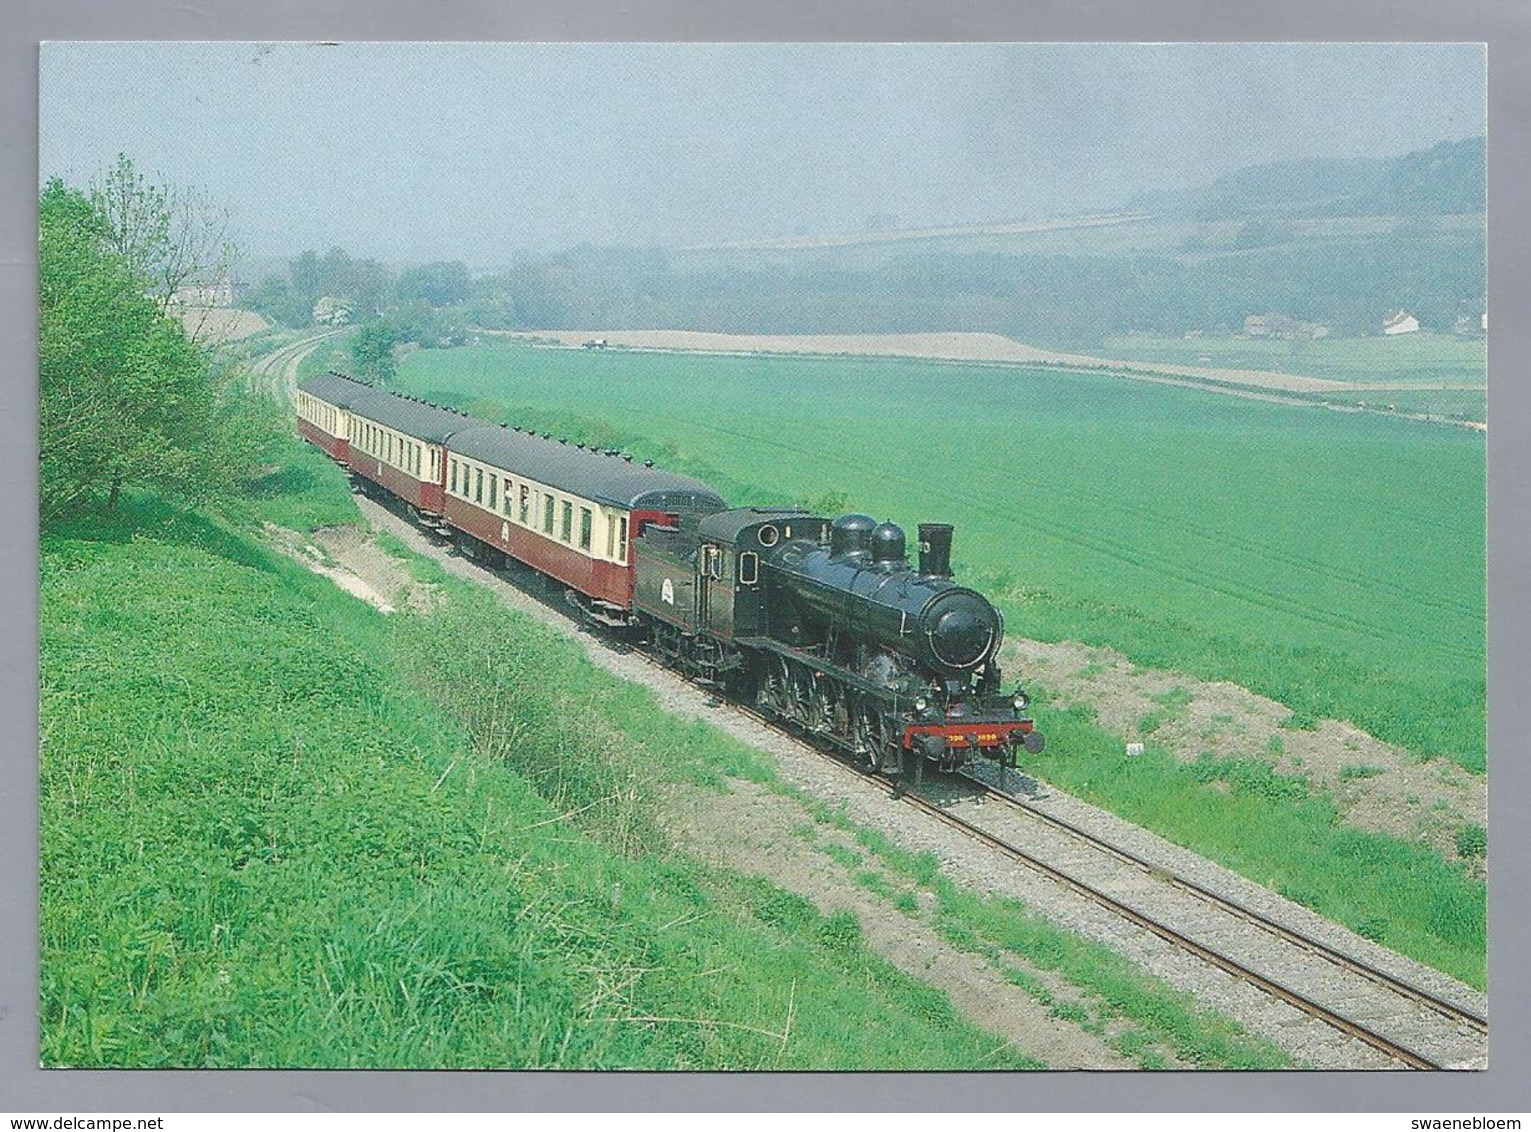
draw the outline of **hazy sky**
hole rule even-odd
[[[57,43],[43,45],[41,71],[41,174],[83,184],[124,151],[146,172],[205,190],[233,211],[244,247],[257,256],[333,246],[390,259],[462,258],[479,267],[501,262],[518,249],[548,249],[581,242],[679,245],[807,232],[860,230],[872,214],[896,214],[901,227],[1044,216],[1111,206],[1144,189],[1196,184],[1240,166],[1290,157],[1388,155],[1485,132],[1485,59],[1478,45],[738,45]]]

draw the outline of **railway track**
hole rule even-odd
[[[1130,901],[1110,892],[1111,885],[1082,880],[1077,869],[1066,869],[921,795],[905,792],[904,799],[934,818],[955,827],[1195,957],[1363,1043],[1407,1068],[1435,1070],[1483,1065],[1488,1020],[1474,1010],[1332,946],[1296,928],[1163,867],[1080,827],[1048,814],[982,780],[969,778],[988,799],[996,799],[1033,821],[1061,833],[1096,854],[1116,860],[1150,881],[1151,889],[1170,888],[1210,910],[1196,931],[1174,923],[1174,902],[1150,899],[1140,885]],[[1277,945],[1276,949],[1239,946],[1213,920],[1219,916],[1263,934]],[[1331,974],[1323,976],[1308,960],[1327,965]],[[1301,962],[1286,961],[1281,952],[1296,953]],[[1357,985],[1368,984],[1371,992],[1357,995]]]
[[[343,327],[322,332],[281,347],[254,360],[250,365],[250,373],[275,396],[291,396],[295,386],[298,366],[308,355],[325,341],[345,333],[349,328]]]
[[[884,777],[858,767],[794,729],[751,708],[734,705],[753,720],[835,762],[848,773],[1037,873],[1220,971],[1370,1047],[1405,1069],[1428,1070],[1480,1068],[1486,1065],[1487,1019],[1475,1010],[1400,977],[1156,863],[1079,826],[1052,815],[980,778],[962,775],[960,780],[1033,822],[1071,839],[1097,857],[1113,860],[1151,883],[1130,901],[1111,893],[1112,880],[1085,879],[1078,864],[1066,866],[964,817],[918,789],[900,788]],[[1194,929],[1171,922],[1177,916],[1143,910],[1158,904],[1152,892],[1168,888],[1278,943],[1286,955],[1242,945],[1213,941],[1230,933],[1204,921]],[[1341,978],[1291,977],[1303,964],[1290,961],[1293,951],[1303,960],[1318,960]],[[1370,994],[1356,995],[1356,979],[1374,989]],[[669,670],[658,659],[638,651],[647,663]]]
[[[1480,1011],[1320,939],[1310,932],[1199,882],[1106,837],[1042,810],[1035,804],[980,778],[932,779],[921,789],[904,788],[854,765],[796,729],[746,707],[731,705],[755,722],[1002,857],[1020,865],[1219,972],[1375,1051],[1377,1066],[1429,1070],[1480,1068],[1486,1065],[1487,1020]],[[569,611],[558,595],[532,592],[520,570],[489,572],[567,621]],[[675,671],[657,658],[619,643],[614,646],[660,671]],[[960,783],[961,794],[942,799],[930,796],[933,789]],[[602,634],[599,638],[608,649],[614,644]],[[960,810],[986,811],[969,817]]]

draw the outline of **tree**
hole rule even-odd
[[[125,154],[119,154],[112,168],[90,187],[89,200],[104,224],[106,249],[115,254],[141,282],[161,313],[166,313],[182,288],[192,283],[215,284],[229,275],[238,257],[238,249],[231,237],[231,216],[200,192],[148,180]]]
[[[373,319],[359,326],[352,343],[351,351],[360,375],[381,384],[386,384],[394,378],[396,371],[393,349],[400,341],[398,332],[391,323],[382,319]]]
[[[440,307],[462,302],[468,297],[471,281],[466,265],[459,261],[430,263],[407,269],[401,273],[396,288],[397,296],[401,302],[423,301],[433,307]]]
[[[241,405],[212,373],[204,356],[144,289],[138,261],[123,246],[121,224],[101,211],[92,198],[53,179],[40,198],[39,259],[40,305],[40,421],[41,509],[44,520],[100,500],[113,510],[126,486],[143,486],[184,501],[201,502],[220,494],[251,473],[258,457],[254,434],[245,424]],[[154,233],[163,218],[144,213],[139,231]]]

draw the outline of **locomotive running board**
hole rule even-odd
[[[835,679],[859,691],[893,703],[896,709],[899,697],[887,689],[817,657],[804,653],[771,638],[749,637],[739,637],[734,639],[737,645],[769,652],[799,663],[813,670]]]

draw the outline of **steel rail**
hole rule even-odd
[[[1411,1069],[1440,1070],[1445,1067],[1406,1046],[1332,1010],[1273,979],[1163,923],[953,813],[918,794],[893,785],[881,775],[855,767],[842,758],[818,748],[804,736],[750,708],[740,706],[742,713],[834,762],[849,773],[1018,862],[1229,975],[1247,983],[1379,1051]],[[668,671],[675,671],[636,649],[636,654]]]
[[[1224,911],[1295,946],[1350,972],[1361,976],[1452,1021],[1484,1034],[1489,1030],[1487,1019],[1467,1008],[1407,982],[1356,957],[1292,928],[1179,874],[1169,872],[1162,867],[1072,823],[1041,810],[1031,803],[972,775],[962,774],[964,779],[1031,817],[1064,832]]]

